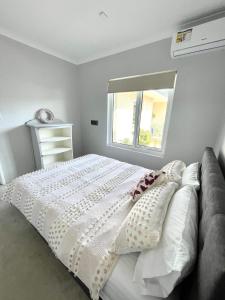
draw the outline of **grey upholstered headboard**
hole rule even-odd
[[[181,298],[188,300],[221,300],[225,299],[225,182],[218,162],[212,148],[206,148],[203,155],[201,170],[201,188],[199,196],[199,242],[198,257],[195,268],[190,276],[182,283],[182,293]]]
[[[224,123],[220,133],[217,138],[217,140],[214,148],[215,150],[215,152],[218,156],[218,160],[224,176],[225,176],[225,121]]]

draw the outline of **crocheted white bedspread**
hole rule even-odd
[[[142,176],[146,173],[147,169],[121,162],[113,159],[91,154],[63,163],[57,164],[50,168],[21,176],[8,185],[3,195],[3,200],[7,200],[17,207],[33,225],[45,239],[55,254],[67,268],[75,274],[89,288],[92,299],[98,299],[100,291],[109,277],[117,260],[117,256],[109,252],[117,230],[132,207],[130,191],[137,183]]]

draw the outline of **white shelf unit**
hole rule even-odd
[[[73,124],[67,123],[58,123],[44,124],[40,123],[35,120],[33,120],[26,123],[27,126],[30,127],[32,139],[34,153],[36,166],[36,169],[46,168],[57,162],[61,162],[73,159],[73,151],[72,128]]]

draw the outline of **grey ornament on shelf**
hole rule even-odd
[[[42,123],[47,123],[45,124],[53,122],[55,118],[53,112],[48,109],[42,108],[43,109],[39,109],[35,114],[35,118],[41,122]]]

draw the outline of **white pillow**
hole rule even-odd
[[[182,178],[182,186],[186,185],[190,185],[194,187],[197,191],[198,189],[199,191],[200,185],[199,177],[200,163],[198,162],[190,164],[185,170],[184,170]]]
[[[133,207],[128,215],[120,227],[115,239],[113,243],[111,251],[117,254],[124,254],[132,252],[136,252],[155,247],[158,243],[160,239],[161,235],[162,227],[165,217],[168,205],[174,193],[178,186],[175,182],[170,182],[155,186],[150,189],[146,191]]]
[[[172,161],[164,166],[161,170],[165,172],[166,173],[165,176],[168,181],[172,181],[176,182],[180,184],[181,183],[182,175],[186,167],[185,163],[179,160],[174,160],[176,161]]]
[[[195,189],[190,186],[184,186],[175,193],[170,203],[165,221],[161,240],[158,245],[154,249],[142,252],[139,256],[135,268],[134,277],[134,281],[140,285],[142,295],[148,295],[165,298],[169,295],[177,284],[186,276],[190,273],[196,258],[197,248],[197,195]]]

